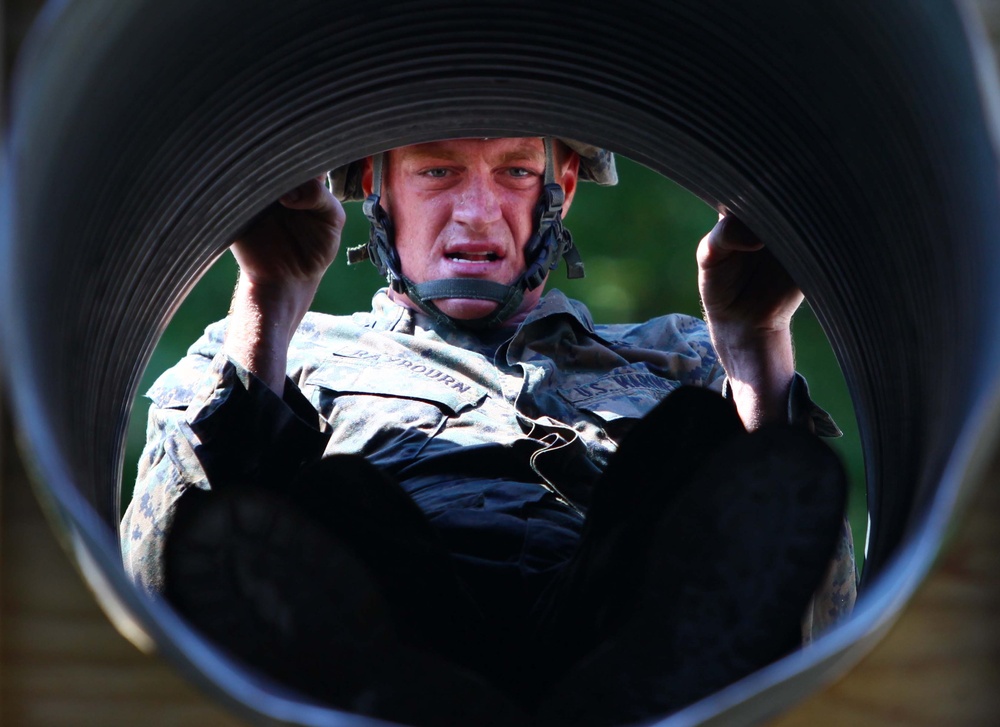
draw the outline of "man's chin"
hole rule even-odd
[[[486,300],[457,298],[446,298],[433,301],[435,306],[447,316],[458,321],[469,321],[486,317],[494,313],[499,305],[495,302]],[[527,295],[519,310],[501,324],[506,327],[516,325],[524,319],[526,312],[536,304],[541,293],[540,288],[532,294]],[[398,293],[390,289],[389,294],[392,300],[413,310],[420,310],[405,294]]]
[[[435,305],[446,315],[457,320],[473,320],[490,315],[496,310],[498,304],[492,301],[473,299],[448,298],[434,301]]]
[[[434,305],[446,315],[459,320],[472,320],[484,317],[494,312],[498,304],[492,301],[475,299],[446,298],[433,301]],[[407,295],[390,289],[389,296],[392,300],[413,310],[419,310],[418,306],[412,302]]]

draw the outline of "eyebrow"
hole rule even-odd
[[[504,164],[514,161],[539,161],[544,164],[544,155],[538,155],[537,151],[532,147],[523,147],[506,152],[502,155],[501,160]]]
[[[435,143],[421,144],[415,149],[409,152],[411,158],[420,161],[435,159],[453,160],[456,156],[448,151],[443,147]]]
[[[419,162],[430,160],[444,160],[451,161],[456,158],[456,154],[447,150],[445,146],[446,142],[429,142],[419,145],[411,152],[412,158]],[[503,153],[500,158],[500,162],[504,164],[519,161],[534,161],[537,157],[537,151],[526,139],[525,142],[510,150]]]

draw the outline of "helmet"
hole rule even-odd
[[[363,209],[371,225],[369,242],[347,250],[348,263],[352,264],[369,259],[386,278],[393,290],[404,294],[434,320],[446,326],[475,329],[497,328],[518,310],[525,292],[537,288],[562,259],[566,260],[568,278],[578,278],[584,275],[583,263],[568,231],[562,224],[563,189],[554,180],[554,160],[552,137],[544,137],[545,163],[544,184],[536,210],[535,230],[525,247],[526,270],[510,285],[479,279],[445,279],[415,283],[403,274],[394,241],[392,222],[380,203],[384,154],[373,156],[373,193],[364,199],[361,182],[363,163],[357,161],[332,171],[328,177],[332,192],[341,200],[365,199]],[[580,178],[604,185],[617,184],[617,175],[613,154],[603,149],[571,140],[560,139],[580,155]],[[433,301],[448,298],[459,298],[489,300],[498,303],[493,312],[477,319],[456,319],[444,313]]]

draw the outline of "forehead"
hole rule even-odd
[[[489,159],[544,159],[544,147],[540,138],[471,138],[467,139],[452,139],[409,145],[392,150],[390,155],[398,161],[432,159],[455,159],[469,157],[481,157]]]

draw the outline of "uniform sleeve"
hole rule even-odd
[[[802,426],[818,436],[833,438],[841,437],[843,433],[830,414],[814,402],[811,397],[806,379],[800,374],[795,372],[790,388],[787,409],[787,420],[789,424],[796,426]],[[729,401],[733,401],[728,379],[726,377],[721,386],[721,394]]]
[[[856,601],[858,577],[853,546],[853,539],[850,524],[845,517],[837,550],[818,589],[811,600],[802,622],[803,643],[809,643],[826,630],[851,614]]]
[[[847,616],[852,612],[857,594],[857,574],[852,531],[849,522],[845,516],[835,553],[819,586],[810,602],[802,621],[802,631],[803,643],[810,643],[815,637]],[[801,374],[796,373],[791,384],[787,408],[787,420],[790,425],[804,427],[819,437],[841,437],[842,432],[829,414],[812,400],[806,380]],[[727,380],[723,387],[723,395],[729,400],[730,390]]]
[[[258,378],[220,353],[211,359],[193,353],[157,381],[149,395],[153,402],[149,412],[146,442],[133,495],[120,527],[123,560],[127,573],[148,592],[159,592],[163,585],[162,555],[165,537],[179,498],[190,487],[205,489],[260,485],[279,487],[293,477],[300,467],[322,456],[330,435],[324,422],[291,381],[286,380],[284,395],[280,398]]]
[[[849,521],[845,516],[836,551],[803,619],[803,643],[808,643],[827,629],[852,613],[857,594],[857,574],[852,531]],[[842,432],[828,413],[812,401],[805,378],[796,372],[790,389],[788,405],[788,420],[791,425],[804,427],[818,436],[827,437],[841,437]]]

